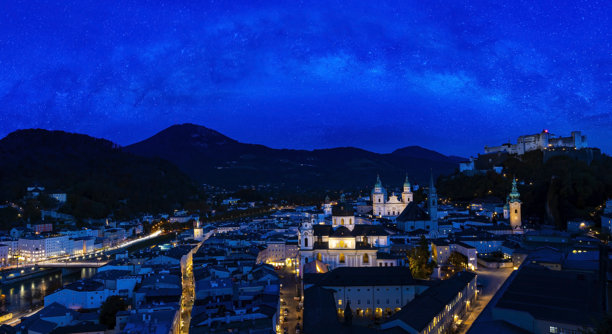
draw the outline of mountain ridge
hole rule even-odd
[[[408,146],[389,153],[377,153],[355,147],[341,147],[309,150],[297,149],[275,149],[264,145],[243,143],[203,126],[188,123],[171,126],[142,141],[124,146],[124,150],[138,155],[161,158],[174,162],[179,168],[199,182],[216,185],[265,184],[279,184],[292,187],[362,187],[373,182],[377,173],[399,182],[403,181],[406,171],[412,179],[425,182],[429,177],[429,171],[433,170],[436,175],[454,172],[458,158],[448,157],[435,151],[416,146]]]

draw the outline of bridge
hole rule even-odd
[[[45,262],[40,262],[36,265],[41,268],[98,268],[105,265],[110,261],[95,261],[73,262],[58,262],[49,261]]]

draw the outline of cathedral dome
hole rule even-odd
[[[342,217],[343,216],[345,217],[350,216],[354,216],[354,209],[352,205],[345,203],[341,203],[332,207],[332,216]]]

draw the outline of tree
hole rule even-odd
[[[126,310],[127,306],[124,300],[118,296],[114,295],[109,297],[102,305],[100,309],[100,314],[99,319],[100,323],[106,325],[108,329],[114,329],[116,324],[116,314],[120,311]]]
[[[603,334],[612,333],[612,313],[607,313],[603,318],[598,321],[596,327],[593,329],[584,328],[581,332],[584,334]]]
[[[448,260],[449,262],[455,269],[460,270],[467,268],[467,257],[464,255],[455,251],[453,251],[450,255]]]
[[[410,250],[408,254],[409,265],[413,276],[418,279],[428,279],[431,275],[436,264],[431,258],[431,254],[429,250],[429,246],[427,241],[425,237],[421,236],[418,245]]]

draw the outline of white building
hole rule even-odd
[[[526,135],[518,137],[517,144],[511,144],[509,143],[494,147],[485,146],[485,153],[491,153],[504,152],[521,155],[527,152],[537,150],[543,150],[553,148],[569,148],[580,149],[588,147],[586,136],[581,135],[581,131],[573,131],[569,137],[562,137],[551,134],[547,130],[543,130],[540,134]]]
[[[3,267],[8,265],[9,255],[9,246],[5,244],[0,244],[0,267]]]
[[[68,236],[56,236],[45,238],[34,234],[33,236],[23,237],[18,240],[18,248],[20,260],[27,262],[35,262],[50,258],[67,255],[71,254],[73,249]]]
[[[386,189],[383,187],[379,176],[377,176],[377,181],[372,192],[372,215],[380,217],[397,217],[405,209],[407,205],[413,201],[413,194],[411,191],[411,186],[407,176],[406,177],[403,187],[403,191],[401,194],[401,198],[394,194],[388,197]]]
[[[389,246],[388,233],[379,225],[355,224],[354,208],[346,203],[341,203],[332,207],[332,225],[322,222],[318,222],[314,219],[303,223],[299,231],[300,253],[300,274],[303,274],[304,268],[309,263],[316,261],[326,264],[330,270],[339,267],[354,267],[393,266],[397,265],[397,260],[387,258],[378,260],[378,254],[381,248]]]
[[[136,278],[132,277],[124,280],[117,280],[117,285],[115,289],[108,289],[104,283],[89,279],[75,282],[64,287],[64,288],[44,297],[45,306],[49,305],[56,302],[70,309],[99,309],[109,296],[118,295],[129,297],[133,295],[133,291],[136,284]]]

